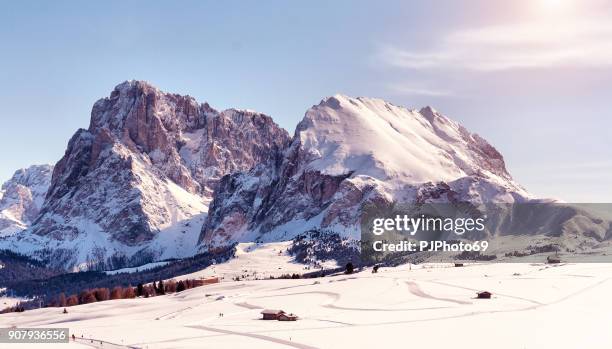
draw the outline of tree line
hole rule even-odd
[[[0,288],[6,288],[14,296],[33,299],[43,299],[43,303],[49,303],[53,297],[63,292],[67,294],[77,294],[85,289],[107,288],[112,289],[117,286],[126,287],[141,284],[148,284],[161,280],[170,279],[202,270],[215,263],[221,263],[232,258],[235,252],[235,245],[209,251],[190,257],[170,262],[169,264],[154,268],[131,273],[109,274],[98,271],[91,271],[71,273],[64,273],[48,277],[30,278],[24,280],[0,282]]]
[[[105,287],[90,289],[86,289],[76,294],[67,295],[63,292],[44,305],[44,307],[62,307],[64,308],[79,305],[118,299],[146,298],[179,292],[204,285],[201,280],[189,279],[176,281],[172,279],[165,282],[162,280],[148,284],[139,284],[135,287],[129,286],[125,287],[121,286],[117,286],[110,289]],[[41,306],[40,300],[31,300],[33,301],[20,302],[14,306],[3,309],[0,313],[20,312]]]

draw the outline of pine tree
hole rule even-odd
[[[349,263],[346,264],[346,267],[345,274],[352,274],[354,270],[354,268],[353,264],[349,262]]]
[[[165,293],[164,284],[162,280],[161,279],[158,283],[158,289],[157,293],[160,295],[165,295]]]
[[[185,290],[186,288],[184,283],[181,279],[181,281],[179,281],[177,287],[176,292],[181,292]]]
[[[139,297],[143,296],[144,294],[144,287],[142,283],[139,283],[137,286],[136,296]]]

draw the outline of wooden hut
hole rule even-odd
[[[286,313],[282,310],[270,309],[266,309],[261,312],[261,313],[263,316],[262,320],[278,320],[280,315],[281,315]]]
[[[490,299],[492,295],[492,293],[487,291],[480,291],[482,292],[477,292],[477,298],[480,299]]]

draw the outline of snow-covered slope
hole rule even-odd
[[[165,258],[190,256],[195,253],[199,232],[206,216],[208,204],[220,178],[231,172],[248,169],[257,163],[268,160],[270,155],[285,147],[290,138],[286,131],[277,126],[270,117],[256,112],[231,109],[220,113],[205,103],[200,105],[192,97],[166,93],[142,81],[127,81],[117,86],[108,98],[101,99],[93,106],[89,128],[78,130],[69,143],[64,157],[57,163],[45,203],[40,214],[27,233],[17,238],[0,240],[0,246],[36,256],[62,268],[99,266],[106,268],[122,267],[127,264],[140,264]]]
[[[530,200],[532,196],[513,180],[507,171],[501,154],[485,140],[429,107],[416,111],[393,105],[380,99],[358,98],[337,95],[325,99],[308,111],[296,130],[291,146],[268,163],[259,165],[247,172],[235,174],[222,180],[200,239],[203,248],[235,241],[271,241],[290,238],[310,228],[330,229],[359,238],[358,222],[364,203],[441,201],[498,202],[521,202]]]
[[[62,314],[63,308],[46,308],[0,315],[0,327],[68,327],[77,338],[69,344],[45,344],[44,348],[90,348],[104,341],[100,348],[267,348],[397,348],[401,347],[495,349],[538,348],[573,349],[577,348],[608,349],[612,341],[609,320],[612,309],[612,264],[569,264],[553,266],[540,264],[520,263],[516,264],[482,264],[457,268],[441,265],[403,266],[395,268],[382,268],[375,274],[369,270],[351,275],[328,276],[316,279],[286,279],[224,282],[157,297],[115,300],[68,307],[67,314]],[[300,319],[294,322],[262,321],[260,312],[265,308],[278,309],[297,314]],[[476,291],[487,290],[493,293],[492,299],[475,299]],[[4,344],[2,348],[24,348],[28,345]]]
[[[469,132],[460,125],[428,107],[416,111],[396,106],[379,99],[363,98],[351,98],[340,94],[326,99],[309,110],[298,128],[296,136],[301,146],[301,150],[308,162],[307,169],[319,171],[327,175],[341,175],[351,172],[355,175],[364,175],[382,180],[406,183],[418,183],[442,181],[448,182],[470,175],[480,175],[505,185],[511,184],[502,156],[482,138]]]
[[[215,277],[219,277],[222,282],[238,279],[243,280],[263,279],[276,278],[285,275],[300,274],[314,271],[314,265],[307,265],[297,262],[295,259],[288,251],[292,244],[292,241],[280,241],[282,242],[262,243],[256,243],[252,242],[240,243],[235,246],[236,251],[234,257],[226,262],[212,265],[200,271],[180,276],[175,279],[194,279]],[[339,267],[335,261],[323,261],[316,266],[327,269],[334,269]]]
[[[15,172],[11,179],[3,184],[0,191],[0,237],[12,235],[27,228],[37,216],[42,206],[46,194],[50,184],[53,170],[53,166],[49,165],[35,165]]]

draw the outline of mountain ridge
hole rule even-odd
[[[224,177],[213,201],[199,240],[202,247],[263,239],[267,241],[290,238],[305,230],[318,228],[338,230],[355,239],[359,236],[358,221],[362,206],[369,202],[380,203],[442,200],[483,202],[492,201],[506,202],[527,201],[534,198],[512,179],[499,152],[481,137],[468,131],[462,126],[430,108],[424,108],[419,111],[393,105],[381,99],[361,97],[353,98],[338,94],[327,98],[309,109],[297,127],[291,145],[271,163],[259,165],[249,171]]]
[[[266,242],[290,240],[309,229],[331,231],[354,241],[360,238],[359,220],[365,206],[372,204],[385,206],[396,202],[513,203],[542,202],[512,179],[501,153],[483,138],[432,108],[409,109],[374,98],[334,95],[309,108],[291,136],[267,115],[250,110],[232,108],[219,112],[206,103],[199,103],[192,97],[163,92],[147,82],[126,80],[93,105],[89,128],[77,130],[69,142],[65,154],[55,166],[44,204],[30,226],[20,234],[0,238],[0,246],[46,261],[54,267],[73,269],[109,269],[137,265],[170,258],[181,258],[242,242]],[[598,239],[607,230],[603,221],[593,228]]]

